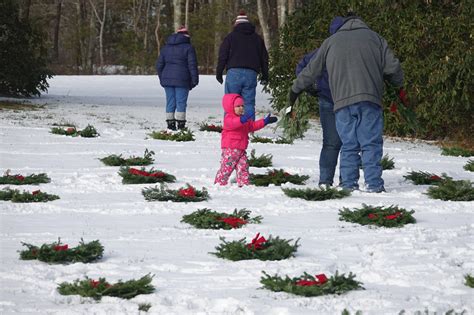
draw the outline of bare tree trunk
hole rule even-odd
[[[173,16],[174,20],[173,24],[174,26],[174,30],[176,30],[182,25],[181,22],[181,0],[173,0],[173,6],[174,12]]]
[[[89,22],[89,34],[87,48],[87,54],[86,59],[84,64],[87,66],[89,74],[93,74],[94,57],[95,45],[95,41],[96,31],[94,15],[90,13]]]
[[[55,22],[54,37],[53,42],[54,40],[53,56],[53,60],[58,63],[59,57],[59,32],[60,28],[61,12],[62,4],[63,0],[58,0],[57,5],[56,15]]]
[[[23,20],[26,21],[29,19],[29,16],[31,4],[31,0],[27,0],[22,15],[21,15]]]
[[[155,33],[155,38],[157,46],[157,56],[159,55],[161,47],[160,42],[159,33],[160,25],[160,21],[162,5],[163,0],[157,0],[156,17],[156,25],[154,33]]]
[[[148,35],[149,21],[151,2],[151,0],[146,0],[146,4],[145,21],[144,37],[143,42],[144,50],[147,51],[148,49]]]
[[[295,0],[288,0],[288,15],[292,15],[294,13],[296,5]]]
[[[270,48],[270,36],[268,24],[265,18],[265,16],[263,10],[263,5],[262,0],[257,0],[257,11],[260,24],[262,31],[264,42],[267,49],[268,51]]]
[[[218,58],[219,54],[219,50],[221,42],[221,37],[220,26],[222,22],[223,13],[223,9],[222,4],[218,2],[219,3],[214,3],[214,6],[216,6],[216,13],[214,23],[215,27],[214,44],[214,60],[213,65],[217,65]],[[215,72],[215,69],[211,70]]]
[[[103,11],[102,18],[100,18],[95,5],[92,0],[89,0],[90,3],[97,20],[98,21],[100,25],[99,38],[99,51],[100,65],[101,69],[104,65],[103,46],[103,33],[105,24],[106,14],[106,9],[107,0],[103,0]]]
[[[189,18],[188,20],[189,10],[189,0],[186,0],[185,5],[185,27],[188,28],[188,24]]]
[[[286,11],[286,4],[287,0],[278,0],[277,3],[278,21],[278,26],[280,30],[285,23],[286,21],[287,12]]]

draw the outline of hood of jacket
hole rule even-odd
[[[359,17],[355,16],[351,16],[343,19],[344,20],[343,25],[339,27],[340,28],[336,31],[348,31],[358,29],[369,29],[369,28]]]
[[[234,26],[234,31],[248,35],[255,33],[255,26],[249,22],[244,22],[246,23],[240,23]]]
[[[337,32],[337,31],[344,23],[344,18],[340,16],[337,16],[331,21],[330,25],[329,30],[330,35],[332,35]]]
[[[222,105],[225,112],[227,114],[235,115],[234,110],[234,104],[236,99],[241,98],[242,98],[239,94],[231,93],[227,94],[225,94],[222,101]]]
[[[190,37],[184,35],[184,34],[179,33],[175,33],[169,36],[166,43],[169,45],[176,45],[186,43],[190,43]]]

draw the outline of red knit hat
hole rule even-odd
[[[236,25],[242,23],[248,23],[249,21],[247,16],[244,10],[240,10],[239,13],[239,14],[236,18],[234,25]]]
[[[183,25],[181,25],[176,32],[179,33],[183,33],[181,34],[188,35],[189,37],[189,33],[187,28]]]

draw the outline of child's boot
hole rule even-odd
[[[185,128],[186,120],[177,120],[177,127],[180,131],[181,130]]]
[[[174,131],[176,131],[177,130],[176,125],[176,120],[174,119],[168,119],[167,121],[166,119],[167,125],[167,129]]]

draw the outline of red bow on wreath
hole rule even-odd
[[[162,172],[156,172],[152,173],[140,170],[134,168],[130,168],[128,172],[133,175],[143,176],[148,177],[162,177],[166,176],[166,174]]]
[[[267,241],[263,236],[260,236],[260,233],[257,233],[255,237],[252,239],[251,243],[247,244],[247,247],[254,250],[259,250],[265,248],[263,247]]]
[[[32,195],[37,195],[42,191],[38,190],[36,190],[32,192]]]
[[[18,180],[22,181],[26,178],[24,176],[20,175],[15,175],[14,178]]]
[[[402,213],[401,212],[398,212],[394,213],[395,214],[385,216],[386,219],[391,220],[397,219],[398,217],[402,216]]]
[[[194,197],[196,196],[196,192],[194,188],[191,186],[190,185],[187,189],[181,188],[178,192],[179,195],[183,197]]]
[[[55,245],[54,248],[55,251],[64,251],[68,250],[68,245],[66,244],[64,245]]]
[[[378,218],[377,214],[371,213],[369,213],[368,216],[369,219],[377,219]]]
[[[319,286],[325,284],[328,280],[328,279],[325,274],[319,274],[314,276],[316,280],[312,281],[313,280],[307,280],[301,279],[303,280],[298,280],[295,284],[298,286],[315,286],[313,285]]]
[[[225,218],[219,218],[216,220],[224,222],[230,225],[234,228],[247,224],[247,221],[238,217],[227,217]]]
[[[431,180],[438,181],[442,179],[442,178],[436,175],[433,175],[432,177],[431,175],[429,179]]]

